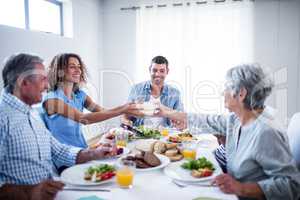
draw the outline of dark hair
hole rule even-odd
[[[81,68],[81,78],[80,76],[81,82],[86,82],[86,80],[87,72],[86,67],[81,58],[79,55],[72,53],[62,53],[64,54],[59,54],[57,55],[53,58],[49,67],[48,77],[49,81],[49,86],[50,84],[49,90],[52,91],[57,89],[60,83],[64,82],[64,71],[68,66],[69,58],[75,58],[79,61]],[[73,91],[77,91],[80,87],[80,85],[76,83],[73,88]]]
[[[155,56],[151,61],[151,63],[149,69],[150,71],[153,63],[160,64],[166,64],[167,71],[168,69],[169,71],[168,65],[169,65],[168,61],[165,57],[161,56]]]
[[[43,59],[38,56],[24,53],[19,53],[21,54],[16,54],[9,57],[8,59],[5,63],[2,72],[2,76],[4,85],[9,93],[13,93],[14,88],[17,81],[20,76],[30,72],[31,71],[35,69],[35,64],[41,64],[43,63]]]

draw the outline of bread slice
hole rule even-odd
[[[176,149],[170,149],[166,151],[165,154],[165,155],[169,157],[174,156],[178,154],[178,150]]]
[[[166,146],[167,150],[172,149],[177,147],[177,144],[175,143],[167,143]]]
[[[174,156],[169,156],[171,157],[168,156],[171,161],[173,162],[178,161],[183,159],[183,155],[179,154],[178,154]]]
[[[159,166],[161,163],[161,162],[158,157],[153,154],[154,153],[149,152],[145,152],[144,159],[145,162],[149,165],[153,167]]]
[[[136,167],[139,168],[143,169],[151,167],[151,166],[146,163],[145,161],[141,160],[137,160],[135,161],[136,163]]]

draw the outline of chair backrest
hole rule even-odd
[[[294,158],[296,162],[299,169],[300,169],[300,113],[295,113],[297,114],[294,114],[290,121],[287,132],[289,139],[290,147]]]

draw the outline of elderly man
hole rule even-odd
[[[42,100],[42,93],[48,86],[48,81],[42,59],[37,56],[26,54],[18,54],[9,58],[4,67],[2,73],[4,85],[4,89],[1,94],[0,111],[0,199],[45,200],[54,199],[57,192],[63,188],[64,184],[58,181],[52,180],[53,175],[52,168],[53,162],[58,166],[71,166],[78,163],[83,163],[92,160],[115,154],[115,152],[110,152],[110,148],[104,147],[93,150],[82,149],[64,145],[58,142],[45,127],[39,117],[35,115],[31,105],[38,103]]]
[[[133,86],[130,92],[128,100],[131,102],[138,101],[146,102],[150,102],[154,104],[159,104],[160,103],[174,110],[183,111],[183,105],[180,96],[180,92],[175,88],[167,84],[165,84],[165,80],[169,72],[169,68],[168,61],[165,57],[161,56],[157,56],[152,59],[149,69],[151,81],[142,82],[137,84]],[[126,115],[122,117],[122,122],[128,124],[132,122],[134,126],[137,126],[145,124],[156,128],[160,126],[170,126],[171,122],[168,118],[154,117],[150,117],[138,118]]]

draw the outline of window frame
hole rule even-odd
[[[57,5],[59,7],[60,15],[60,34],[58,35],[64,36],[64,27],[63,20],[64,22],[63,17],[63,3],[61,1],[55,0],[44,0],[46,1],[53,4]],[[31,30],[30,26],[30,22],[29,11],[30,13],[29,6],[29,1],[31,0],[24,0],[25,19],[25,29],[27,30]],[[55,34],[57,33],[52,33],[52,32],[50,33]]]

